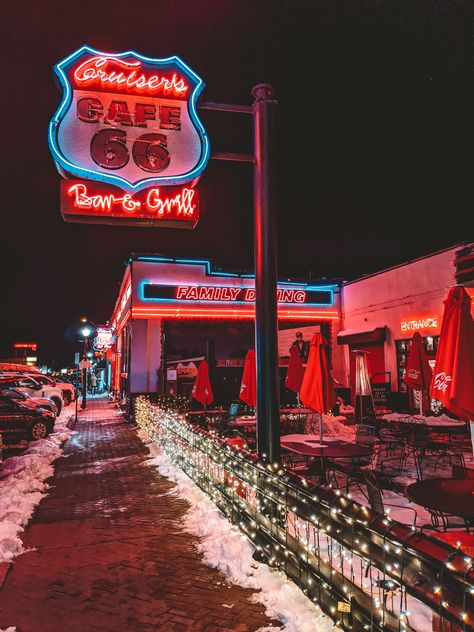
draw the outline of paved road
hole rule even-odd
[[[130,427],[109,404],[102,400],[91,400],[76,426],[77,432],[65,446],[65,456],[58,461],[50,495],[40,504],[24,536],[25,546],[37,549],[17,558],[0,591],[0,630],[14,624],[19,632],[71,632],[232,631],[239,632],[252,631],[271,624],[260,605],[251,603],[252,591],[228,584],[221,573],[204,565],[194,547],[195,538],[181,530],[180,525],[187,503],[166,493],[175,485],[144,464],[148,452]]]

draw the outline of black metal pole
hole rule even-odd
[[[279,386],[277,340],[277,251],[276,228],[276,180],[275,110],[276,105],[272,85],[260,84],[253,88],[252,94],[255,99],[253,106],[254,146],[255,159],[254,174],[254,213],[256,309],[255,335],[256,345],[257,389],[257,449],[260,457],[273,463],[280,462],[280,433]]]
[[[82,373],[82,396],[81,409],[85,409],[87,406],[87,368],[83,368]],[[87,346],[88,338],[84,336],[84,361],[88,360],[87,359]]]

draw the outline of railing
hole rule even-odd
[[[153,405],[143,397],[136,399],[135,420],[169,456],[213,501],[226,516],[242,530],[255,545],[257,558],[285,572],[313,602],[317,604],[344,630],[444,632],[474,631],[474,561],[463,552],[423,533],[391,520],[388,516],[375,513],[339,490],[314,486],[307,481],[291,474],[279,466],[260,462],[256,455],[228,446],[223,439],[187,423],[183,416]]]

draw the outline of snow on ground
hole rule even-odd
[[[149,448],[151,456],[148,462],[151,467],[155,467],[160,474],[176,482],[177,486],[171,492],[188,501],[190,507],[185,515],[184,529],[199,538],[198,550],[203,556],[204,563],[223,572],[232,583],[258,591],[253,598],[265,606],[267,617],[278,619],[284,626],[280,628],[271,627],[262,629],[258,632],[282,630],[284,632],[327,632],[336,629],[332,621],[301,592],[297,586],[282,573],[254,560],[252,556],[254,548],[244,535],[224,517],[203,492],[153,443],[145,432],[140,430],[139,435]]]
[[[54,431],[45,439],[30,443],[28,447],[21,455],[8,458],[0,464],[0,563],[10,561],[24,551],[20,535],[33,513],[34,509],[47,493],[49,486],[45,481],[54,474],[53,462],[62,454],[62,443],[71,436],[72,432],[66,425],[73,412],[73,406],[63,409],[60,416],[56,419]],[[14,628],[8,628],[6,632],[13,632]]]

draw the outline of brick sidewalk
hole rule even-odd
[[[41,502],[23,538],[26,547],[36,549],[17,558],[0,591],[0,629],[15,625],[18,632],[79,632],[224,631],[253,631],[270,624],[262,606],[251,603],[252,591],[229,584],[219,572],[204,565],[194,547],[195,538],[181,530],[180,523],[187,506],[186,502],[166,494],[175,485],[144,464],[148,452],[130,427],[109,404],[102,400],[91,400],[76,425],[77,432],[65,446],[65,456],[58,461],[49,496]]]

